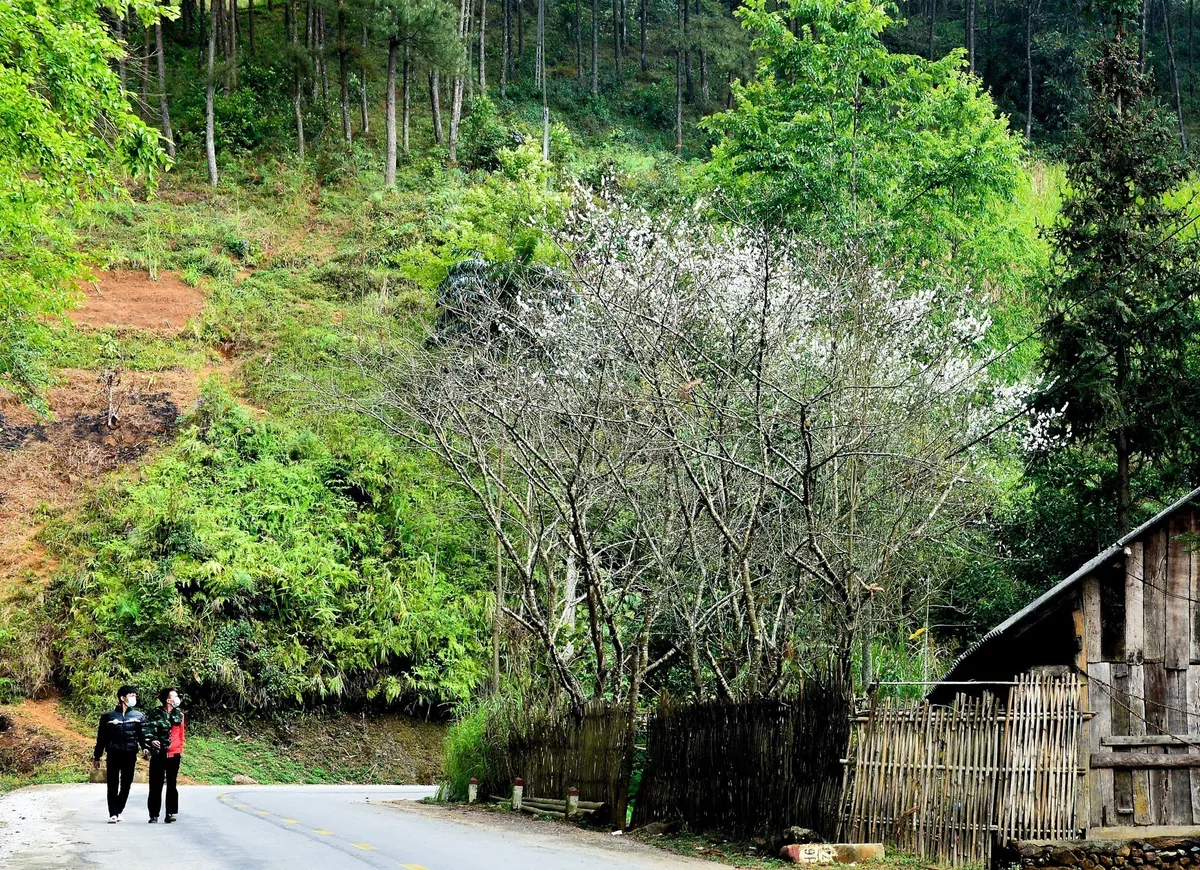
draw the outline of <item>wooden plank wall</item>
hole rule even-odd
[[[1089,705],[1096,715],[1088,724],[1088,748],[1092,754],[1137,753],[1142,757],[1200,755],[1200,584],[1200,557],[1193,542],[1197,526],[1196,511],[1189,506],[1155,526],[1128,546],[1123,566],[1101,566],[1082,583],[1082,609],[1085,622],[1084,639],[1089,679]],[[1200,760],[1197,767],[1090,767],[1088,777],[1089,827],[1115,826],[1200,825]],[[1123,587],[1124,608],[1116,607],[1111,596]],[[1185,739],[1178,741],[1155,739],[1174,735]],[[1124,626],[1108,624],[1112,620],[1124,620]]]
[[[994,839],[1059,839],[1077,836],[1078,748],[1082,727],[1079,680],[1073,675],[1062,676],[1026,676],[1009,692],[1006,705],[990,693],[976,698],[960,695],[952,707],[886,702],[859,720],[852,753],[841,837],[854,842],[887,842],[927,858],[956,865],[989,864]]]

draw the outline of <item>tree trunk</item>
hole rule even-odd
[[[524,45],[524,25],[523,0],[515,0],[516,4],[517,34],[517,44],[516,63],[523,57]]]
[[[410,153],[410,124],[411,110],[410,91],[411,69],[411,48],[406,44],[403,51],[402,68],[402,149],[406,158]]]
[[[450,120],[448,142],[449,159],[451,163],[457,163],[457,147],[463,97],[463,80],[461,75],[456,75],[453,81],[452,94],[451,116]]]
[[[318,7],[317,14],[318,55],[320,72],[321,95],[322,101],[328,101],[328,80],[326,56],[326,22],[324,9]]]
[[[929,0],[928,7],[928,58],[932,61],[935,57],[936,22],[937,16],[937,0]]]
[[[486,71],[486,33],[487,11],[487,0],[480,0],[480,5],[478,39],[478,82],[481,95],[486,95],[487,80]]]
[[[432,120],[435,143],[441,145],[444,139],[440,101],[440,70],[434,69],[429,74],[429,84]]]
[[[238,85],[238,66],[236,0],[229,0],[229,13],[227,17],[228,49],[228,57],[229,69],[227,80],[229,90],[236,89]]]
[[[302,100],[302,79],[298,69],[294,74],[293,103],[297,137],[297,153],[299,162],[303,162],[305,155],[305,137],[303,121]]]
[[[591,70],[591,91],[592,95],[598,95],[599,87],[599,0],[592,0],[592,47]]]
[[[508,75],[510,63],[511,45],[511,6],[512,0],[502,0],[502,53],[500,73],[499,94],[502,99],[506,97]]]
[[[151,28],[143,26],[143,48],[140,96],[143,111],[149,110],[149,102],[150,61],[152,54]]]
[[[369,134],[369,108],[367,88],[367,71],[366,60],[368,49],[368,27],[365,22],[362,26],[361,42],[362,62],[360,69],[360,98],[361,134]]]
[[[397,153],[396,118],[396,66],[399,44],[396,39],[389,40],[386,80],[386,113],[385,118],[386,138],[385,185],[389,187],[394,186],[396,177]]]
[[[1131,452],[1126,431],[1123,427],[1117,430],[1115,438],[1115,444],[1117,455],[1117,512],[1116,517],[1118,537],[1124,537],[1131,529],[1130,509],[1131,501]]]
[[[683,56],[686,95],[689,102],[694,102],[694,91],[691,67],[690,14],[690,5],[688,0],[680,0],[679,4],[682,12]]]
[[[174,159],[176,151],[169,112],[166,84],[165,61],[161,17],[155,21],[155,49],[157,57],[157,70],[160,112],[161,130],[168,155]]]
[[[115,24],[116,40],[121,48],[117,58],[119,76],[122,92],[127,92],[128,88],[127,63],[128,47],[125,42],[125,24],[123,16],[115,16]]]
[[[620,31],[619,14],[619,0],[612,0],[612,9],[614,30],[613,35],[615,76],[618,87],[620,86],[622,80],[621,61]]]
[[[967,33],[966,44],[968,56],[968,69],[971,74],[976,73],[976,21],[978,0],[966,0],[967,11],[966,22]]]
[[[449,161],[453,164],[457,162],[457,148],[462,109],[464,81],[463,72],[467,67],[461,64],[457,69],[453,80],[451,114],[449,129],[448,143]],[[460,40],[467,44],[465,39],[469,24],[469,0],[461,0],[458,21],[458,32]]]
[[[644,76],[648,69],[647,46],[647,24],[648,4],[647,0],[640,0],[639,24],[640,28],[640,54],[639,59],[641,72]]]
[[[544,72],[545,66],[545,0],[538,0],[537,6],[534,73],[534,84],[545,92]]]
[[[247,18],[247,25],[250,54],[254,55],[256,48],[254,16],[254,0],[247,0],[248,7]]]
[[[214,189],[218,184],[218,175],[215,154],[214,115],[214,56],[216,48],[216,27],[210,27],[209,35],[207,69],[205,145],[209,183]]]
[[[675,51],[675,150],[677,154],[681,154],[683,141],[682,128],[683,82],[683,70],[682,49],[678,46]]]
[[[706,108],[710,99],[708,72],[708,56],[705,47],[701,46],[699,49],[701,105]]]
[[[1026,115],[1025,136],[1027,140],[1031,140],[1032,132],[1033,104],[1033,89],[1034,85],[1032,63],[1033,7],[1033,0],[1026,0],[1026,37],[1025,41],[1026,55]]]
[[[340,97],[344,140],[348,144],[352,144],[352,134],[349,103],[349,80],[348,76],[349,52],[345,29],[345,11],[344,0],[339,0],[337,11],[338,49]]]
[[[574,31],[576,54],[577,83],[582,86],[584,80],[583,57],[582,22],[582,13],[581,0],[577,0],[574,4]]]
[[[1187,151],[1187,142],[1182,113],[1182,107],[1180,87],[1174,49],[1173,28],[1170,15],[1170,8],[1168,0],[1162,0],[1162,8],[1164,16],[1164,31],[1169,63],[1169,68],[1174,96],[1180,142],[1183,150]]]
[[[1189,93],[1194,92],[1195,74],[1194,51],[1194,0],[1188,0],[1188,53],[1189,75]]]
[[[1149,23],[1149,0],[1141,0],[1140,13],[1139,48],[1139,58],[1140,70],[1144,73],[1146,69],[1146,46],[1147,34]]]

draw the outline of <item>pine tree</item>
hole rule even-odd
[[[1120,534],[1131,526],[1132,484],[1140,463],[1156,463],[1180,445],[1181,434],[1197,423],[1197,376],[1188,363],[1199,321],[1191,296],[1198,276],[1194,244],[1184,239],[1185,213],[1165,199],[1185,179],[1187,170],[1178,141],[1141,67],[1135,40],[1124,36],[1119,25],[1115,36],[1102,42],[1087,75],[1091,99],[1066,161],[1070,192],[1052,233],[1060,277],[1049,296],[1053,300],[1044,328],[1044,367],[1048,385],[1038,399],[1042,412],[1056,412],[1070,443],[1106,454],[1115,470],[1105,485]]]

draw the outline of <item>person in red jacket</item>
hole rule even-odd
[[[164,780],[166,785],[166,812],[165,823],[175,823],[178,812],[178,797],[177,782],[185,741],[186,718],[180,708],[180,698],[177,690],[173,687],[163,689],[158,696],[162,705],[147,718],[147,743],[150,753],[148,811],[150,823],[156,823],[162,804],[162,793]]]

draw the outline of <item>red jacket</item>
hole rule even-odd
[[[186,717],[180,723],[171,727],[170,732],[169,745],[167,753],[167,757],[174,757],[182,754],[185,743],[185,737]]]

